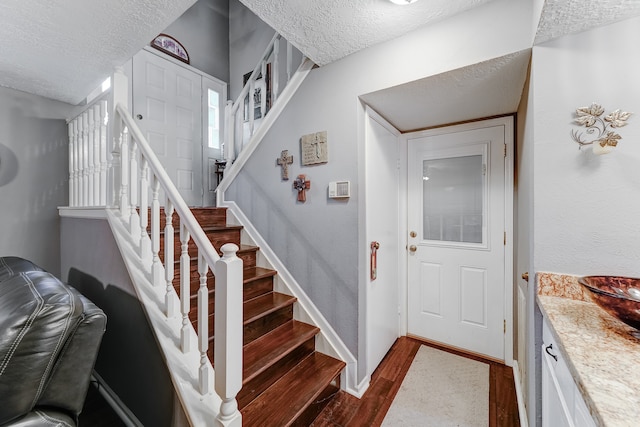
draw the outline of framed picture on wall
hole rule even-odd
[[[166,34],[161,34],[154,38],[150,45],[155,48],[175,58],[188,64],[190,63],[189,55],[183,45],[174,38]]]
[[[264,114],[265,114],[270,110],[271,104],[271,64],[269,63],[266,67],[266,79],[263,79],[262,73],[259,73],[254,86],[253,94],[249,94],[245,97],[244,104],[244,120],[245,122],[249,121],[249,96],[253,96],[254,108],[254,121],[263,118],[262,105],[262,97],[266,95],[266,106]],[[247,83],[252,73],[250,72],[243,75],[243,87]]]

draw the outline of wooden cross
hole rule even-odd
[[[287,180],[289,179],[288,172],[288,165],[292,164],[293,162],[293,156],[289,156],[288,154],[288,150],[282,150],[280,158],[276,159],[277,165],[281,166],[281,176],[282,180]]]
[[[298,190],[298,195],[297,200],[301,202],[306,202],[306,190],[310,189],[310,181],[306,179],[306,177],[303,173],[296,178],[293,184],[294,189]]]

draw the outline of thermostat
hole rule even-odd
[[[350,198],[350,181],[337,181],[335,182],[329,182],[328,193],[329,198]]]

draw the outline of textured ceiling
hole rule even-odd
[[[535,39],[535,44],[539,44],[564,35],[575,33],[640,15],[640,0],[546,0],[543,9]]]
[[[407,5],[400,6],[385,0],[240,0],[260,18],[275,29],[307,56],[320,66],[325,65],[362,49],[400,36],[431,22],[441,20],[485,3],[492,0],[426,0]]]
[[[190,7],[197,0],[1,0],[0,5],[0,85],[74,104],[79,103],[110,74],[115,66],[121,65]],[[424,0],[405,6],[394,5],[387,0],[240,0],[262,19],[281,33],[316,63],[323,65],[367,47],[402,35],[427,24],[484,4],[491,0]],[[640,15],[640,0],[545,0],[534,44],[539,44],[557,37]],[[433,81],[442,84],[470,77],[469,90],[479,81],[470,70],[453,72],[453,76],[436,76]],[[429,90],[435,83],[417,82],[416,90]],[[375,103],[375,93],[369,98]],[[402,128],[412,127],[403,123]],[[408,92],[402,86],[399,91]]]
[[[402,132],[471,120],[477,118],[508,114],[516,111],[520,100],[530,58],[530,49],[515,53],[419,80],[361,96],[362,100],[382,115],[395,127]]]
[[[124,63],[192,5],[196,0],[107,0],[103,1],[87,0],[1,0],[0,5],[0,53],[0,85],[73,104],[79,103],[109,75],[115,67]]]

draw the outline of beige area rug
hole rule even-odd
[[[421,346],[405,377],[397,394],[382,424],[383,427],[409,426],[432,427],[487,427],[489,423],[489,365],[425,346]]]

